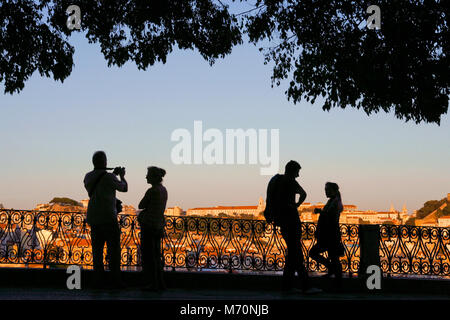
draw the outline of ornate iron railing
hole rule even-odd
[[[274,272],[283,270],[284,262],[285,243],[278,229],[262,220],[256,220],[176,216],[167,216],[165,232],[162,244],[165,266],[170,269],[202,270],[206,269],[231,271],[240,270]],[[80,212],[55,212],[0,209],[0,265],[55,267],[77,264],[88,268],[92,266],[92,255],[90,233],[85,214]],[[382,271],[389,274],[411,274],[449,276],[450,272],[449,267],[450,249],[449,228],[382,225],[380,229],[380,253]],[[122,267],[140,270],[140,229],[135,215],[122,215],[118,216],[121,229]],[[345,253],[341,260],[343,271],[350,273],[358,273],[359,265],[359,225],[340,224]],[[305,258],[316,241],[314,234],[317,226],[312,223],[302,223],[301,227],[303,252]],[[304,259],[309,271],[325,271],[324,265],[317,265],[312,259]]]
[[[403,225],[380,225],[380,252],[381,268],[383,272],[390,274],[408,274],[423,275],[450,276],[450,228],[409,226]]]
[[[282,271],[284,267],[284,254],[286,247],[278,229],[262,220],[229,219],[225,218],[181,217],[171,217],[166,221],[165,236],[163,241],[165,264],[175,269],[180,267],[193,268],[233,270],[268,271]],[[346,248],[345,256],[342,260],[343,270],[352,273],[357,273],[359,264],[358,237],[358,225],[341,225],[342,238]],[[312,223],[302,223],[302,247],[305,258],[307,257],[310,249],[316,242],[314,235],[317,226]],[[305,260],[310,271],[326,271],[323,265],[318,266],[313,260]]]

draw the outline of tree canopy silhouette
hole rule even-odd
[[[425,121],[440,124],[440,116],[448,111],[449,81],[449,9],[450,1],[434,0],[417,1],[413,0],[394,1],[390,0],[367,1],[363,0],[333,0],[329,1],[309,0],[296,1],[292,0],[257,0],[256,5],[261,7],[261,11],[248,18],[246,25],[250,39],[254,43],[266,38],[277,37],[280,43],[276,46],[266,48],[266,63],[272,60],[275,64],[271,82],[280,85],[281,80],[290,79],[286,95],[296,103],[304,98],[313,102],[320,96],[325,98],[322,108],[326,110],[338,106],[342,108],[349,106],[363,109],[368,114],[393,110],[397,118],[419,122]],[[370,15],[366,12],[368,7],[373,4],[379,5],[381,13],[381,28],[377,30],[368,30],[366,22]]]
[[[98,42],[108,65],[122,66],[126,61],[134,61],[139,69],[145,69],[159,61],[163,63],[176,44],[181,49],[195,49],[212,65],[216,59],[231,53],[233,46],[243,43],[242,36],[247,33],[251,43],[277,40],[277,44],[265,48],[265,63],[274,62],[272,85],[280,85],[283,80],[288,80],[287,98],[295,103],[305,99],[314,103],[319,96],[324,98],[322,109],[354,107],[363,109],[367,114],[393,110],[396,116],[407,121],[440,123],[441,116],[448,111],[449,81],[449,2],[444,0],[402,1],[378,0],[376,4],[381,8],[381,30],[366,29],[366,21],[370,14],[366,12],[371,2],[364,0],[257,0],[247,12],[231,13],[225,0],[77,0],[27,0],[19,1],[5,0],[0,3],[0,82],[4,82],[6,93],[21,92],[26,80],[37,70],[41,75],[63,81],[72,72],[74,48],[67,42],[71,32],[66,25],[67,15],[65,11],[69,5],[76,4],[82,9],[81,29],[91,43]]]
[[[66,10],[70,5],[76,4],[81,9],[81,31],[85,33],[90,43],[99,43],[103,54],[109,65],[121,66],[129,60],[134,61],[139,69],[144,69],[158,61],[166,62],[167,55],[171,52],[175,43],[181,49],[196,49],[211,65],[218,58],[230,53],[233,46],[242,43],[240,30],[236,24],[238,20],[231,16],[227,9],[208,0],[160,0],[156,1],[140,0],[133,1],[127,0],[26,0],[20,1],[6,0],[0,2],[0,82],[5,82],[5,93],[21,92],[25,82],[36,70],[43,76],[52,77],[56,80],[62,81],[68,77],[72,71],[74,49],[67,40],[72,31],[66,25],[68,17]]]

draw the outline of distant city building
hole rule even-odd
[[[50,206],[50,204],[46,203],[48,204],[37,204],[34,210],[39,211],[44,211],[48,210],[48,209]]]
[[[346,212],[355,212],[357,210],[357,206],[355,205],[343,205],[343,210]]]
[[[401,224],[409,218],[409,216],[405,205],[401,213],[391,206],[391,211],[384,212],[368,211],[359,211],[357,206],[352,204],[344,204],[344,209],[340,216],[340,223],[355,224],[365,223],[368,224],[381,224],[386,223]],[[261,197],[257,206],[223,206],[209,207],[191,208],[186,211],[186,215],[191,216],[206,216],[208,215],[218,217],[221,213],[231,217],[243,214],[249,215],[260,218],[263,218],[263,212],[265,208],[265,202]],[[320,215],[313,213],[315,208],[322,208],[326,205],[321,202],[314,204],[307,202],[300,204],[298,208],[301,221],[306,222],[312,222],[316,223]],[[165,211],[168,215],[169,209]]]
[[[89,199],[84,199],[80,201],[82,203],[83,207],[87,209],[89,201]]]
[[[186,215],[186,212],[182,210],[182,208],[181,208],[177,206],[173,207],[170,207],[165,210],[164,214],[170,216],[181,216]]]
[[[443,216],[445,217],[440,217],[438,220],[438,227],[446,227],[444,228],[450,227],[450,216]]]
[[[400,211],[396,210],[392,204],[389,211],[358,210],[358,206],[351,204],[343,204],[343,211],[340,216],[340,223],[351,224],[405,224],[410,219],[416,217],[417,210],[414,210],[412,214],[409,214],[405,203]],[[263,214],[266,204],[261,196],[256,206],[226,206],[204,207],[191,208],[185,211],[179,206],[170,207],[166,209],[164,214],[168,216],[208,216],[219,217],[223,216],[236,217],[243,215],[251,216],[260,219],[264,219]],[[450,203],[450,193],[447,193],[447,202],[423,218],[415,220],[415,225],[422,226],[429,226],[450,227],[450,216],[440,216],[440,212]],[[86,212],[89,201],[89,199],[80,200],[82,206],[78,206],[56,203],[37,204],[34,210],[39,211],[59,211]],[[313,213],[315,208],[322,208],[326,205],[321,202],[314,204],[306,202],[300,205],[298,209],[301,221],[317,223],[319,215]],[[122,204],[123,208],[120,214],[127,215],[136,215],[136,210],[133,206]]]
[[[265,208],[265,204],[263,199],[261,197],[257,206],[223,206],[207,207],[193,208],[186,211],[186,216],[203,216],[210,215],[216,217],[220,214],[224,214],[228,216],[238,216],[242,214],[250,215],[256,218],[257,217],[261,216]]]
[[[136,209],[131,205],[127,205],[123,204],[122,207],[122,212],[121,210],[120,214],[129,215],[136,215]]]
[[[357,224],[363,223],[368,224],[384,224],[388,223],[397,224],[401,224],[409,218],[409,217],[405,204],[403,207],[402,212],[398,211],[391,205],[390,211],[372,211],[374,210],[360,211],[356,210],[356,206],[349,211],[344,204],[344,211],[341,213],[340,220],[341,223]]]
[[[389,212],[379,212],[370,210],[364,211],[358,210],[357,205],[347,204],[343,204],[343,211],[340,215],[340,223],[351,224],[381,224],[386,223],[401,224],[410,217],[404,204],[401,212],[397,211],[392,205]],[[326,205],[318,201],[318,203],[314,205],[307,203],[302,204],[298,209],[299,209],[301,221],[306,222],[317,222],[319,215],[313,213],[314,208],[322,208]]]

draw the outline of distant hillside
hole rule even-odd
[[[450,203],[447,203],[447,206],[441,210],[442,209],[438,209],[437,214],[438,218],[445,216],[450,216]]]
[[[63,197],[55,197],[48,203],[56,204],[74,206],[82,206],[82,204],[75,200],[69,198]]]
[[[437,210],[436,214],[437,214],[437,217],[445,216],[449,216],[450,214],[450,207],[447,198],[444,198],[440,200],[431,200],[424,203],[423,207],[418,210],[417,209],[416,218],[418,219],[422,219],[426,217],[430,214]],[[439,210],[438,209],[444,204],[448,204],[441,210]]]

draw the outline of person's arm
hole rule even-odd
[[[307,196],[307,194],[303,188],[298,184],[297,185],[297,193],[300,194],[299,200],[296,204],[297,208],[304,202]]]
[[[89,191],[87,185],[87,180],[86,175],[83,181],[84,186],[87,192],[89,193]]]
[[[123,187],[123,189],[121,190],[117,190],[123,192],[127,192],[128,190],[128,186],[127,181],[126,181],[124,176],[120,176],[120,181]]]
[[[123,174],[120,174],[120,181],[115,175],[111,174],[109,175],[111,175],[114,187],[114,189],[120,192],[127,192],[128,190],[128,186],[127,182],[124,177],[125,173],[124,171]]]

